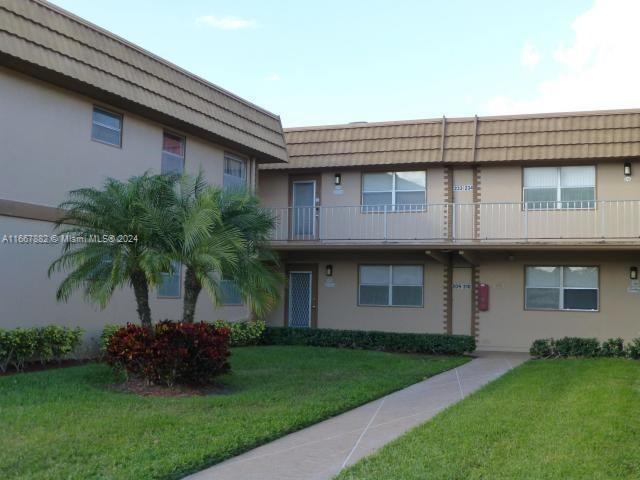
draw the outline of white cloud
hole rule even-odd
[[[527,41],[524,46],[522,50],[520,59],[522,65],[531,70],[533,70],[537,66],[541,59],[541,56],[535,47],[531,42]]]
[[[570,45],[558,47],[553,54],[555,73],[539,83],[536,88],[528,98],[519,98],[501,95],[491,98],[484,107],[489,114],[517,113],[640,107],[640,64],[637,60],[637,47],[640,43],[640,30],[637,26],[637,21],[640,16],[640,3],[636,0],[596,0],[594,6],[576,18],[572,25],[574,37]]]
[[[207,15],[196,18],[196,23],[224,30],[235,30],[253,27],[256,25],[256,21],[235,16],[223,16]]]
[[[266,80],[271,81],[277,81],[281,80],[281,76],[277,73],[270,73],[266,78]]]

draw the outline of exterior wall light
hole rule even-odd
[[[638,278],[638,269],[636,266],[632,266],[629,270],[629,278],[632,280],[637,280]]]
[[[328,277],[332,277],[333,275],[333,266],[331,265],[327,265],[326,268],[326,276]]]
[[[631,167],[631,163],[629,162],[625,162],[624,165],[624,176],[626,177],[630,177],[632,173]]]
[[[334,177],[334,181],[335,185],[341,185],[341,173],[336,173]]]

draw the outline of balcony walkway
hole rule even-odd
[[[271,238],[275,247],[323,245],[392,245],[448,247],[461,246],[488,247],[492,246],[519,245],[640,245],[640,200],[592,201],[577,202],[456,203],[394,206],[333,206],[269,208],[277,223]]]

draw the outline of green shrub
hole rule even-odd
[[[266,326],[265,322],[261,320],[256,320],[236,322],[231,322],[223,320],[217,320],[214,324],[217,328],[224,327],[230,330],[229,346],[233,347],[254,345],[258,344],[265,330]]]
[[[597,339],[593,338],[567,337],[555,340],[553,339],[543,339],[535,340],[530,349],[530,354],[536,358],[556,358],[579,357],[593,357],[597,356],[610,357],[621,357],[640,358],[640,338],[632,340],[625,348],[623,338],[614,338],[606,340],[600,345]]]
[[[530,349],[530,355],[536,358],[551,358],[554,354],[554,346],[553,339],[549,338],[550,339],[539,339],[534,341]]]
[[[11,361],[13,353],[13,348],[9,340],[10,332],[4,329],[0,329],[0,372],[6,372],[7,369]]]
[[[640,338],[633,338],[627,345],[625,349],[625,353],[629,358],[636,359],[640,359]]]
[[[21,327],[11,330],[0,330],[0,371],[6,371],[9,365],[13,366],[16,371],[22,371],[26,362],[33,361],[40,361],[43,365],[53,360],[60,361],[78,346],[82,338],[83,330],[79,328],[72,328],[54,325],[44,327],[22,328]]]
[[[8,340],[9,345],[12,350],[12,354],[10,362],[17,371],[22,371],[26,362],[35,358],[37,348],[38,350],[39,336],[38,329],[34,328],[30,328],[28,329],[19,327],[11,331]]]
[[[116,331],[123,327],[122,325],[106,324],[103,329],[100,335],[99,340],[99,349],[102,354],[107,351],[108,344],[110,339]]]
[[[602,343],[600,355],[606,357],[621,357],[625,356],[624,340],[621,338],[611,338]]]
[[[554,341],[555,352],[557,356],[562,358],[573,357],[596,357],[600,352],[600,342],[594,338],[565,337]]]
[[[59,362],[66,356],[74,351],[81,341],[84,331],[80,328],[72,328],[55,325],[50,325],[37,329],[37,342],[36,349],[34,356],[44,364],[54,360]]]
[[[347,348],[413,353],[444,354],[461,354],[474,351],[476,347],[475,339],[471,336],[459,335],[404,333],[373,331],[338,330],[330,329],[308,329],[284,327],[266,327],[260,343],[267,345],[302,345]]]

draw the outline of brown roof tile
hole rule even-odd
[[[613,111],[577,112],[489,117],[439,119],[339,125],[285,129],[285,135],[289,149],[290,160],[288,164],[263,164],[260,168],[265,170],[343,167],[421,163],[526,162],[554,160],[575,160],[640,156],[640,110]],[[443,149],[443,124],[445,128]]]
[[[256,106],[215,85],[195,76],[124,40],[61,9],[41,0],[0,0],[0,65],[4,65],[69,88],[104,99],[124,108],[139,107],[139,113],[149,115],[171,125],[200,134],[254,155],[261,161],[287,161],[287,153],[279,117]]]

